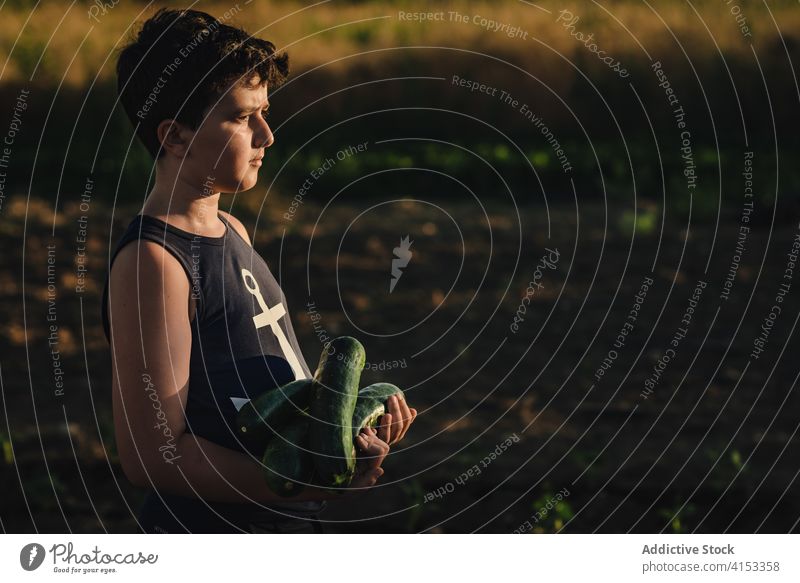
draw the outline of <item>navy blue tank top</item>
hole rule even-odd
[[[124,232],[111,257],[108,274],[118,253],[126,244],[143,239],[159,243],[181,263],[190,283],[190,292],[197,308],[191,322],[192,340],[189,382],[185,411],[186,431],[228,448],[260,458],[263,452],[242,441],[235,429],[235,417],[242,406],[266,391],[273,390],[293,380],[312,376],[299,347],[290,318],[288,303],[266,262],[223,216],[218,216],[227,228],[222,237],[199,236],[148,215],[137,215]],[[140,513],[140,524],[147,532],[247,532],[252,524],[285,520],[285,516],[312,517],[327,505],[326,501],[284,502],[265,507],[257,504],[227,504],[165,494],[150,490]],[[107,274],[102,299],[102,319],[106,338],[110,341],[108,306],[109,278]]]

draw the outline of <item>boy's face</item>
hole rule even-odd
[[[217,192],[233,192],[249,190],[256,185],[258,172],[261,162],[254,164],[253,160],[264,156],[266,148],[272,145],[274,137],[264,117],[268,107],[267,84],[259,85],[259,78],[257,74],[248,86],[239,85],[230,90],[217,102],[209,106],[204,119],[190,140],[189,155],[184,158],[182,172],[199,179],[204,190],[211,189],[206,194]]]

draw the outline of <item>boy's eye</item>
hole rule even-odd
[[[266,119],[268,117],[269,111],[268,109],[265,109],[261,111],[262,117]],[[237,118],[240,121],[246,121],[249,117],[249,115],[244,115]]]

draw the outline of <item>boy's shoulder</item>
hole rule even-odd
[[[219,214],[223,216],[237,231],[245,241],[252,246],[252,244],[246,230],[245,226],[235,217],[231,214],[221,210],[218,210]]]

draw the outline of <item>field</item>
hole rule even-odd
[[[362,340],[375,370],[364,371],[363,384],[384,380],[400,385],[420,415],[403,443],[390,453],[380,485],[355,504],[331,503],[322,517],[327,532],[798,532],[798,498],[797,292],[796,255],[800,216],[797,120],[800,13],[795,2],[739,3],[740,19],[721,1],[644,3],[619,0],[605,3],[385,2],[199,3],[196,7],[239,24],[291,53],[292,77],[270,95],[275,137],[255,189],[222,197],[220,207],[239,216],[284,290],[306,362],[316,364],[324,336],[353,335]],[[4,532],[132,532],[143,491],[130,486],[119,466],[112,421],[110,355],[100,322],[100,301],[110,251],[148,193],[153,165],[117,102],[113,53],[155,7],[131,1],[90,16],[91,5],[15,1],[0,6],[0,139],[13,137],[7,153],[0,149],[0,294],[1,526]],[[405,236],[413,240],[411,260],[390,292],[393,250]],[[630,75],[623,77],[589,48],[588,35]],[[298,189],[329,159],[336,160],[305,196]]]
[[[286,235],[279,221],[287,200],[268,201],[255,232],[255,245],[280,276],[307,361],[316,362],[322,334],[354,333],[348,317],[363,330],[400,335],[391,339],[363,336],[370,364],[404,362],[385,372],[364,371],[363,384],[387,379],[401,386],[421,415],[401,448],[391,451],[384,484],[356,506],[330,506],[324,517],[331,532],[393,532],[512,532],[565,487],[570,494],[534,528],[546,532],[697,531],[782,532],[791,529],[798,510],[794,467],[797,395],[792,384],[792,321],[782,320],[769,338],[770,357],[744,364],[772,298],[763,294],[750,298],[758,280],[777,282],[781,266],[761,268],[767,231],[755,233],[728,302],[718,299],[735,228],[721,228],[712,255],[713,229],[694,228],[687,241],[695,252],[681,256],[682,231],[673,226],[659,243],[658,234],[636,235],[631,256],[631,234],[612,224],[604,234],[605,210],[597,205],[581,206],[582,228],[576,242],[575,209],[550,208],[550,240],[546,214],[534,206],[519,210],[527,245],[520,251],[520,226],[503,207],[487,206],[487,217],[468,202],[445,203],[446,215],[427,205],[406,201],[358,217],[361,207],[341,204],[325,213],[312,239],[311,227],[321,208],[300,207],[296,232]],[[110,413],[110,362],[97,311],[111,213],[92,216],[86,293],[59,293],[56,306],[65,387],[63,396],[57,396],[44,316],[47,312],[47,236],[29,235],[25,286],[9,274],[17,268],[6,256],[2,286],[5,326],[3,367],[5,416],[13,421],[11,438],[5,433],[4,525],[13,530],[32,531],[31,512],[40,531],[133,530],[130,512],[142,494],[127,484],[115,454]],[[708,281],[695,322],[653,395],[644,400],[645,381],[669,344],[698,279]],[[15,200],[8,206],[2,244],[9,249],[22,235],[26,208],[29,231],[45,232],[51,219],[44,204]],[[597,383],[595,377],[648,274],[653,278],[635,327],[610,370]],[[559,252],[555,270],[548,267],[517,334],[510,326],[546,246]],[[417,251],[392,294],[388,293],[391,250],[408,233]],[[74,289],[73,239],[56,237],[55,272],[61,289]],[[775,249],[788,248],[795,232],[784,228],[771,233]],[[427,318],[424,335],[400,331]],[[313,301],[322,318],[313,324],[305,302]],[[114,221],[116,229],[133,211],[117,208]],[[463,245],[451,219],[470,235]],[[64,212],[59,219],[72,225],[79,214]],[[487,464],[485,460],[504,441],[507,447]],[[308,283],[304,257],[311,248]],[[24,314],[14,309],[24,296]],[[252,229],[256,220],[242,217]]]

